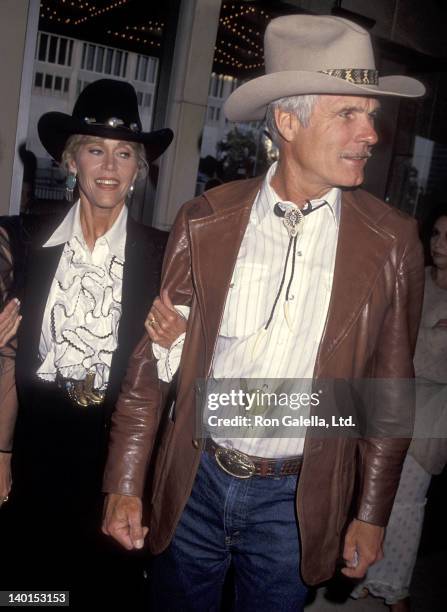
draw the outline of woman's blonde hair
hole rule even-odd
[[[102,138],[89,135],[76,134],[69,137],[65,145],[65,147],[61,157],[61,166],[69,173],[69,162],[74,159],[80,147],[85,144],[97,142],[102,140]],[[146,152],[143,144],[129,141],[128,143],[136,153],[137,158],[138,170],[137,179],[143,178],[147,175],[148,169],[148,164],[146,156]]]

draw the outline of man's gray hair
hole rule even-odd
[[[319,95],[308,94],[310,95],[299,95],[280,98],[270,103],[267,108],[266,117],[266,126],[269,133],[274,144],[279,147],[282,140],[281,135],[277,127],[275,117],[275,109],[279,108],[285,111],[295,114],[303,127],[308,127],[311,114],[318,99]]]

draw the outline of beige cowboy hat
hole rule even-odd
[[[264,48],[266,74],[242,85],[231,94],[224,106],[225,116],[232,121],[245,121],[262,120],[265,116],[267,105],[277,99],[293,95],[314,94],[419,97],[425,94],[425,86],[416,79],[404,75],[379,77],[376,69],[370,35],[365,29],[346,19],[331,16],[289,15],[273,19],[268,25],[265,33]]]

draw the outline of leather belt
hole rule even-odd
[[[214,457],[219,467],[225,472],[237,478],[246,479],[253,476],[268,477],[276,477],[292,475],[298,475],[301,469],[302,461],[302,456],[273,459],[251,456],[234,449],[230,449],[222,447],[216,444],[211,438],[207,438],[205,443],[204,450]]]

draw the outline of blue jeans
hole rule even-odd
[[[297,476],[267,477],[254,477],[244,480],[229,476],[218,467],[213,457],[203,452],[193,489],[168,550],[153,558],[151,577],[151,610],[204,612],[219,611],[225,577],[231,563],[234,571],[234,610],[246,612],[296,612],[303,609],[307,590],[300,577],[299,570],[300,552],[295,507]]]

